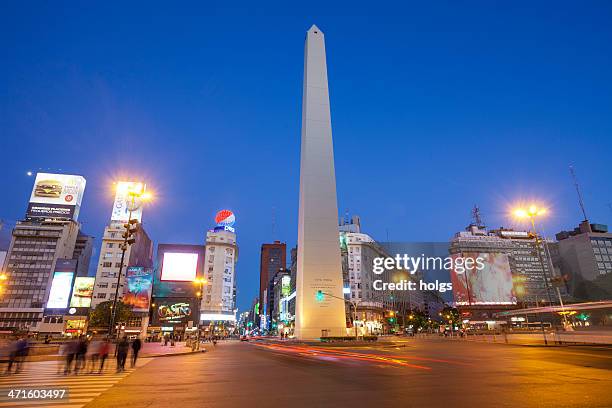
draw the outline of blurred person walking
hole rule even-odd
[[[139,350],[141,349],[142,345],[140,338],[137,337],[137,338],[133,340],[132,345],[132,354],[131,367],[135,367],[138,356]]]
[[[126,336],[123,336],[117,345],[117,372],[125,371],[125,364],[127,357],[129,349],[129,343]]]
[[[83,335],[81,335],[78,340],[77,347],[75,367],[75,375],[77,375],[80,370],[86,368],[86,357],[88,345],[87,338]]]
[[[110,342],[108,338],[104,338],[100,345],[99,353],[100,361],[100,367],[98,373],[102,373],[104,366],[105,361],[107,358],[110,352]]]
[[[16,352],[15,365],[16,365],[15,374],[20,372],[27,357],[29,353],[29,340],[25,336],[16,341]]]
[[[86,361],[89,361],[90,368],[88,373],[92,373],[95,369],[99,360],[100,350],[102,342],[98,339],[93,339],[90,343],[87,349]]]
[[[66,344],[65,351],[65,362],[66,362],[64,370],[64,375],[68,375],[72,369],[72,362],[74,361],[76,354],[78,350],[78,342],[76,339],[72,339]]]

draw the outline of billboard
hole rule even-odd
[[[152,268],[148,268],[137,266],[127,267],[126,273],[127,285],[126,292],[123,299],[124,303],[131,306],[132,310],[136,312],[149,312],[150,302],[152,293],[153,279],[153,272]]]
[[[198,258],[198,253],[174,252],[167,252],[163,254],[161,277],[161,281],[179,281],[186,282],[195,280],[197,274]]]
[[[56,218],[77,220],[84,191],[86,181],[82,176],[46,173],[37,173],[30,199],[26,215],[27,218]]]
[[[153,314],[153,324],[157,326],[180,325],[187,325],[189,321],[196,322],[197,320],[196,314],[197,306],[193,299],[187,298],[183,298],[181,299],[156,299],[157,306]]]
[[[63,272],[55,271],[53,277],[47,305],[47,309],[63,309],[68,307],[74,272]]]
[[[93,277],[76,277],[75,280],[70,301],[70,307],[81,308],[89,308],[91,305],[93,294],[95,278]]]
[[[474,260],[472,268],[456,268],[451,271],[451,277],[453,288],[454,301],[458,305],[507,305],[516,304],[516,298],[513,288],[513,283],[508,256],[507,254],[495,252],[489,253],[465,252],[460,254],[456,254],[452,256],[455,260],[460,257],[465,259],[470,258]],[[476,258],[480,258],[484,266],[481,270],[477,269]],[[458,265],[454,261],[452,265]]]
[[[127,222],[129,219],[129,210],[132,205],[131,202],[130,192],[142,193],[146,188],[146,184],[139,182],[133,182],[121,181],[116,183],[116,192],[111,217],[111,221]],[[135,219],[141,222],[142,216],[142,202],[137,199],[134,203],[134,207],[132,207],[132,219]]]

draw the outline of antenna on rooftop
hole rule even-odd
[[[571,164],[569,167],[570,173],[572,177],[577,194],[579,202],[580,207],[584,217],[584,221],[588,220],[586,213],[582,195],[581,192],[574,169],[574,168]]]

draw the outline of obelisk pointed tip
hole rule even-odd
[[[321,30],[320,30],[314,23],[308,31],[308,33],[321,34],[323,34]]]

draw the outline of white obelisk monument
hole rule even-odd
[[[332,135],[324,35],[314,24],[307,32],[305,50],[301,143],[299,219],[298,229],[295,336],[300,339],[316,339],[322,336],[346,336],[345,308],[339,240],[337,200]]]

